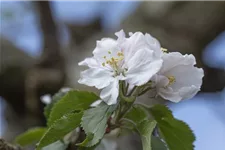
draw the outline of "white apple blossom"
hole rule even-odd
[[[173,102],[178,102],[184,99],[188,99],[192,97],[199,91],[202,84],[202,79],[204,75],[204,74],[203,70],[194,66],[196,63],[195,57],[192,55],[182,55],[181,53],[177,52],[173,52],[169,53],[164,53],[162,57],[163,61],[163,63],[162,67],[158,73],[152,79],[156,85],[157,94],[161,96],[163,98],[167,100],[169,100]]]
[[[40,97],[42,103],[46,104],[46,105],[51,103],[52,99],[50,94],[47,94]]]
[[[94,86],[99,89],[103,89],[100,94],[101,99],[105,101],[109,105],[116,104],[119,92],[119,81],[124,80],[128,83],[132,85],[139,86],[144,84],[148,82],[160,69],[162,65],[162,61],[161,57],[162,53],[160,44],[157,40],[148,34],[143,34],[140,32],[136,32],[126,39],[125,34],[122,30],[116,33],[118,39],[116,40],[109,38],[104,38],[100,41],[97,41],[97,45],[93,52],[93,57],[87,58],[83,61],[78,64],[81,65],[88,66],[89,68],[81,73],[81,79],[77,82],[90,86]]]
[[[51,103],[52,101],[52,96],[50,94],[46,94],[40,97],[42,103],[46,104],[47,105]],[[66,87],[62,87],[59,91],[59,92],[66,93],[70,91],[71,89],[72,91],[72,88]]]

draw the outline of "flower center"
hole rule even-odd
[[[161,47],[161,51],[164,53],[168,53],[168,50],[164,48]]]
[[[103,56],[103,57],[105,60],[106,61],[101,64],[103,65],[101,66],[106,67],[106,65],[108,65],[115,71],[115,75],[120,75],[118,74],[123,73],[123,71],[121,67],[121,63],[124,58],[124,54],[120,51],[118,52],[116,56],[112,56],[112,52],[110,51],[108,51],[109,57],[108,59],[107,56]]]
[[[168,76],[170,77],[166,77],[168,78],[169,82],[168,86],[176,82],[176,80],[174,76]]]

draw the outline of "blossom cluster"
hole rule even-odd
[[[156,92],[155,96],[160,96],[165,99],[174,102],[176,102],[193,97],[200,89],[202,83],[202,79],[204,74],[202,69],[194,66],[196,62],[195,58],[192,54],[188,55],[183,55],[178,52],[167,52],[167,50],[161,47],[160,42],[149,34],[144,34],[140,32],[130,33],[128,38],[126,37],[124,31],[122,30],[114,34],[118,37],[116,40],[111,38],[104,38],[97,42],[96,47],[93,52],[93,57],[87,58],[78,64],[80,65],[90,67],[81,73],[81,77],[78,82],[89,86],[93,86],[98,89],[102,89],[99,97],[109,105],[115,104],[118,102],[119,90],[121,90],[119,84],[123,81],[130,91],[135,87],[148,87],[149,90],[155,90]]]

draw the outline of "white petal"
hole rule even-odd
[[[131,58],[127,64],[128,70],[126,74],[126,79],[129,84],[131,84],[139,86],[144,84],[148,82],[151,78],[154,75],[159,71],[162,65],[162,61],[161,59],[155,60],[152,58],[153,52],[149,50],[145,49],[142,49],[135,53],[135,55]]]
[[[81,73],[81,78],[78,82],[81,84],[84,84],[90,86],[94,86],[99,89],[101,89],[109,85],[112,80],[114,80],[113,76],[112,78],[113,73],[103,69],[99,68],[91,68],[86,70],[82,72]]]
[[[115,80],[111,82],[108,86],[103,89],[100,94],[101,99],[109,105],[112,105],[117,103],[117,99],[119,94],[119,86],[118,81],[116,78]]]
[[[93,52],[94,58],[101,64],[103,62],[105,62],[104,56],[108,57],[106,58],[111,58],[113,55],[113,57],[118,55],[117,54],[120,50],[119,45],[118,47],[118,42],[116,40],[109,38],[105,38],[100,41],[97,41],[97,45]],[[110,51],[111,53],[108,52]]]
[[[183,87],[188,87],[193,85],[199,88],[201,87],[202,83],[202,79],[204,75],[203,70],[193,66],[189,65],[179,65],[181,66],[177,66],[170,70],[165,73],[166,77],[173,76],[175,77],[175,81],[171,86],[175,91],[181,89]]]
[[[94,102],[89,106],[94,107],[95,107],[99,105],[102,101],[103,100],[98,100]]]
[[[142,49],[146,49],[151,50],[155,53],[153,55],[156,57],[160,58],[162,53],[160,44],[159,43],[157,40],[148,34],[144,34],[140,32],[136,32],[133,34],[128,38],[127,38],[121,46],[125,56],[125,61],[127,61],[138,51]]]
[[[96,59],[95,60],[92,56],[91,58],[87,58],[84,60],[78,63],[79,66],[87,66],[91,68],[98,67],[100,66]]]
[[[160,71],[162,74],[167,71],[171,69],[176,66],[181,65],[195,65],[196,63],[195,57],[191,54],[192,55],[182,55],[181,53],[177,52],[173,52],[169,53],[164,53],[162,57],[163,61],[163,65],[161,70]]]
[[[121,31],[115,33],[115,34],[118,38],[117,42],[118,40],[118,43],[122,43],[125,39],[125,37],[126,39],[125,34],[123,30],[119,30]]]
[[[189,99],[193,97],[200,89],[199,88],[194,86],[193,84],[192,86],[188,87],[183,87],[177,91],[174,91],[171,87],[165,88],[161,88],[158,90],[158,94],[162,97],[167,100],[169,100],[176,103],[181,101],[182,100]]]
[[[185,99],[189,99],[196,95],[199,90],[200,92],[200,88],[193,85],[189,87],[184,87],[180,89],[179,88],[179,93],[182,98]]]
[[[167,86],[169,83],[169,79],[166,77],[165,76],[156,74],[156,75],[153,76],[151,80],[152,81],[153,81],[152,87],[153,85],[153,87],[156,86],[156,88],[161,88]]]
[[[179,101],[184,99],[188,99],[192,97],[199,91],[202,84],[202,79],[204,75],[204,74],[203,70],[196,67],[194,67],[195,61],[195,59],[193,55],[182,55],[179,53],[173,52],[175,53],[171,53],[164,55],[163,60],[164,60],[162,69],[160,70],[159,74],[166,77],[166,78],[171,77],[171,76],[175,78],[175,82],[173,82],[163,87],[156,85],[158,92],[159,95],[164,98],[171,101],[175,102],[179,102]]]
[[[124,57],[125,61],[128,61],[138,50],[146,48],[145,37],[141,32],[137,32],[135,33],[127,39],[126,40],[121,46],[124,54]]]
[[[59,90],[62,92],[67,92],[72,90],[73,89],[68,87],[64,87]]]
[[[51,95],[50,94],[46,94],[46,95],[41,96],[41,98],[40,98],[42,102],[42,103],[46,104],[50,104],[52,100]]]
[[[146,33],[145,36],[146,43],[148,44],[148,48],[152,50],[154,50],[155,54],[157,57],[161,57],[163,53],[161,49],[161,46],[158,40],[153,37],[149,34]]]
[[[128,71],[128,72],[131,71],[131,73],[134,69],[138,68],[143,65],[152,62],[150,61],[154,61],[153,52],[153,51],[146,49],[142,49],[140,50],[135,53],[134,54],[131,58],[131,59],[126,62],[127,63]]]
[[[176,103],[182,100],[182,98],[179,93],[180,92],[177,92],[173,91],[173,89],[169,87],[167,88],[162,88],[158,89],[158,93],[157,94],[161,96],[163,98],[167,100],[169,100],[173,102],[177,102]]]
[[[133,34],[133,32],[129,32],[129,36],[132,36]]]

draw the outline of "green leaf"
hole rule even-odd
[[[33,128],[28,130],[22,134],[16,137],[15,142],[20,145],[23,146],[25,146],[33,144],[39,141],[46,131],[47,129],[43,127],[35,127],[37,128]]]
[[[44,114],[46,118],[46,120],[48,120],[51,110],[56,102],[58,102],[61,98],[67,94],[67,92],[60,92],[56,93],[55,95],[53,95],[51,103],[45,106],[44,110]]]
[[[91,104],[95,101],[99,99],[100,98],[93,93],[84,91],[69,91],[65,96],[54,105],[50,114],[48,121],[48,126],[51,126],[54,122],[56,120],[60,118],[65,114],[75,111],[80,111],[88,109]]]
[[[87,135],[87,138],[81,143],[77,145],[81,146],[89,147],[93,146],[99,142],[103,137],[104,136],[107,125],[107,122],[109,118],[115,109],[116,109],[117,105],[108,105],[103,102],[101,104],[94,108],[89,109],[85,111],[84,112],[84,116],[83,114],[81,125]]]
[[[143,150],[152,150],[151,143],[151,136],[154,129],[156,125],[156,121],[152,120],[154,121],[148,120],[144,120],[144,121],[140,123],[137,125],[137,129],[141,137]]]
[[[151,139],[152,146],[152,150],[168,150],[164,142],[158,137],[152,136]]]
[[[187,124],[182,121],[176,119],[172,116],[172,112],[165,106],[161,105],[162,106],[157,105],[150,108],[150,112],[157,122],[159,128],[159,132],[162,138],[163,138],[167,145],[170,150],[192,150],[194,149],[193,142],[195,141],[195,137],[192,131]]]
[[[44,109],[44,114],[46,118],[47,119],[48,119],[52,108],[53,108],[54,104],[56,103],[68,93],[69,92],[63,92],[61,91],[57,93],[52,96],[52,100],[50,104],[46,105]]]
[[[61,139],[67,134],[79,126],[81,121],[81,118],[83,114],[83,112],[79,112],[81,113],[70,113],[65,115],[59,119],[54,122],[54,124],[52,124],[41,139],[39,143],[38,142],[37,150],[40,150],[41,148],[46,146]]]
[[[162,137],[166,142],[170,150],[181,150],[179,149],[186,150],[192,150],[194,149],[193,142],[195,141],[195,137],[192,131],[187,124],[182,121],[170,118],[164,118],[164,119],[160,121],[159,125],[160,133],[162,136]],[[175,143],[177,144],[174,144]]]
[[[172,114],[172,112],[168,107],[164,105],[157,104],[155,105],[149,109],[151,114],[156,120],[159,120],[166,117],[169,118],[174,118]]]
[[[125,119],[131,121],[132,123],[137,125],[138,124],[145,120],[147,120],[149,118],[148,111],[147,111],[142,107],[139,105],[133,105],[131,109],[129,111],[125,116],[123,119]]]

